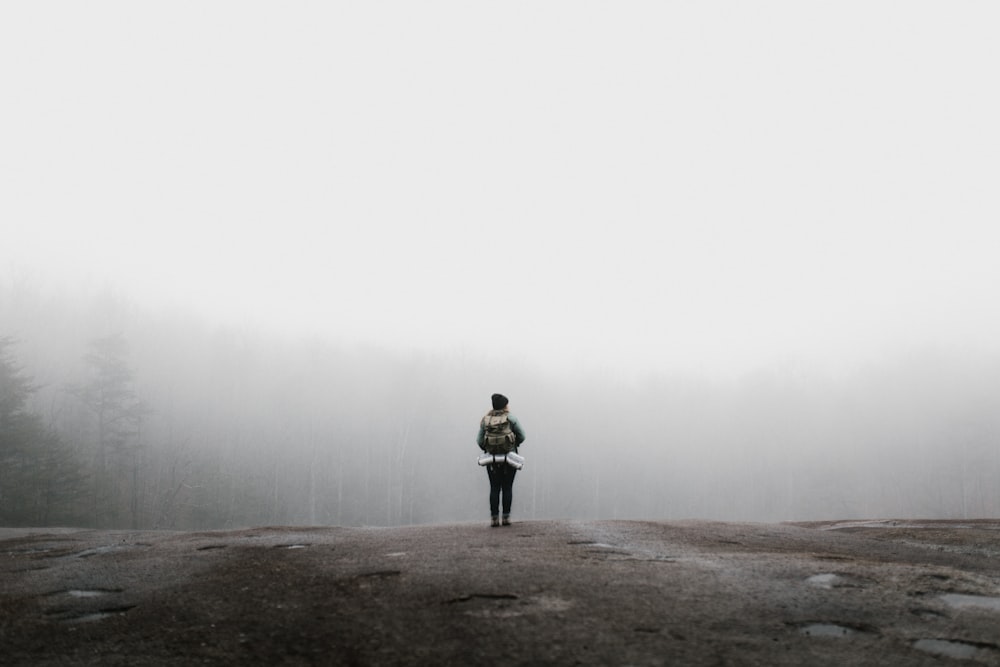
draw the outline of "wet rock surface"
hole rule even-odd
[[[321,528],[275,528],[199,533],[0,529],[0,663],[7,665],[370,664],[889,665],[1000,664],[1000,521],[870,522],[775,524],[529,521],[494,530],[481,523],[377,529]]]

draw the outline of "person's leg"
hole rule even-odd
[[[493,464],[488,464],[486,468],[490,484],[490,492],[489,499],[491,516],[493,525],[497,525],[499,517],[500,496],[502,484],[502,468],[509,467],[504,464],[499,465]]]
[[[503,499],[502,503],[503,507],[503,525],[510,525],[509,515],[510,515],[512,503],[512,487],[517,470],[511,466],[505,464],[501,466],[504,470],[501,484]]]

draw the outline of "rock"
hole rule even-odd
[[[1000,595],[1000,522],[873,522],[786,524],[526,521],[499,532],[484,523],[383,528],[265,528],[197,533],[0,529],[0,640],[4,665],[331,664],[440,664],[937,665],[949,653],[986,664],[1000,660],[1000,611],[987,604],[953,604]]]

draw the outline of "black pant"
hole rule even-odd
[[[503,496],[503,511],[505,515],[510,514],[512,498],[512,486],[517,469],[504,463],[495,463],[485,466],[490,483],[490,508],[492,516],[497,516],[499,512],[501,492]]]

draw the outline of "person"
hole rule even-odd
[[[495,454],[518,451],[518,447],[527,439],[518,419],[509,412],[508,399],[501,394],[496,393],[491,396],[492,408],[481,420],[477,437],[477,443],[484,452]],[[490,497],[491,527],[509,526],[512,501],[512,487],[517,470],[506,462],[494,463],[485,465],[490,485]],[[501,497],[503,513],[501,523],[500,519]]]

